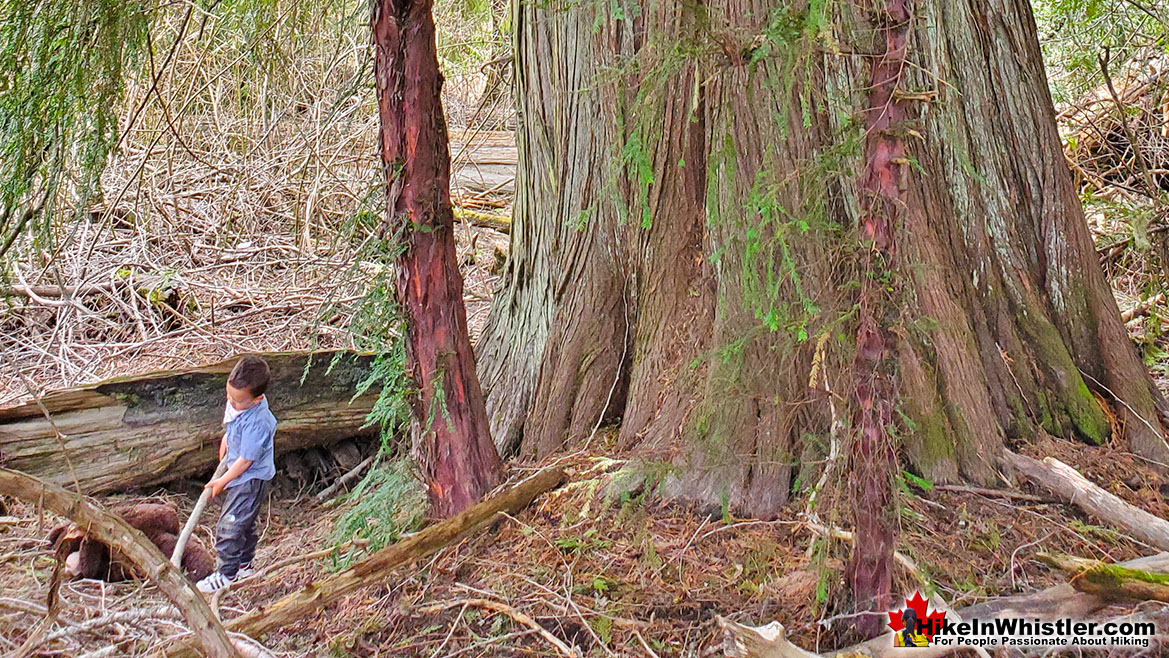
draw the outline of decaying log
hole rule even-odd
[[[210,658],[238,658],[238,654],[223,627],[215,617],[204,599],[184,576],[181,570],[170,563],[157,547],[140,532],[118,517],[102,510],[86,500],[61,488],[23,473],[0,467],[0,493],[40,506],[68,519],[79,526],[86,528],[89,534],[119,552],[153,582],[184,616],[204,654]]]
[[[1169,574],[1156,572],[1117,564],[1108,564],[1101,561],[1070,556],[1041,553],[1037,557],[1050,566],[1075,574],[1068,583],[1077,590],[1109,600],[1131,599],[1132,600],[1169,602]]]
[[[1121,529],[1140,541],[1161,550],[1169,550],[1169,522],[1136,507],[1124,501],[1089,481],[1073,468],[1051,457],[1047,457],[1042,462],[1004,449],[1004,462],[1032,483],[1049,490],[1068,503],[1076,505],[1101,522]]]
[[[892,633],[887,633],[865,642],[842,649],[819,654],[806,651],[785,639],[783,626],[776,621],[760,627],[745,626],[718,616],[716,620],[724,634],[726,655],[735,658],[852,658],[861,656],[875,658],[935,658],[951,654],[955,651],[955,647],[894,647]],[[1094,593],[1079,591],[1070,584],[1062,584],[1035,593],[998,598],[953,611],[956,617],[967,620],[987,620],[1003,617],[1021,617],[1030,619],[1051,620],[1063,618],[1082,618],[1107,606],[1111,600]],[[1169,552],[1132,560],[1113,566],[1148,574],[1169,573]]]
[[[222,425],[226,377],[236,359],[207,366],[114,379],[44,395],[40,400],[0,410],[0,463],[70,489],[74,486],[74,474],[82,492],[88,494],[156,485],[197,474],[215,466]],[[263,355],[271,367],[272,379],[267,396],[278,423],[275,445],[277,453],[336,442],[342,439],[376,432],[375,428],[362,429],[376,396],[376,390],[352,400],[357,385],[367,377],[372,357],[344,352],[334,366],[335,352],[312,353],[312,364],[306,375],[309,353],[276,353]],[[53,420],[46,419],[42,404]]]
[[[455,215],[456,219],[472,225],[495,230],[506,234],[510,233],[511,227],[510,219],[504,216],[493,214],[480,212],[466,208],[461,208],[455,205]]]
[[[335,602],[353,591],[385,579],[393,570],[407,565],[463,538],[492,521],[501,513],[514,513],[526,507],[538,496],[558,486],[564,481],[566,474],[562,467],[554,467],[543,470],[528,478],[495,494],[455,515],[380,550],[342,571],[307,585],[267,606],[258,606],[245,615],[231,620],[225,626],[230,632],[240,632],[252,637],[259,637],[270,630],[284,626]],[[190,645],[180,645],[166,652],[168,658],[193,656]]]

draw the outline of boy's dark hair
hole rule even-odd
[[[239,360],[232,370],[227,381],[233,388],[248,391],[254,398],[264,394],[268,386],[270,378],[269,366],[262,358],[252,355],[246,355]]]

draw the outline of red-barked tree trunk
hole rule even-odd
[[[387,177],[387,222],[392,233],[406,245],[398,261],[397,295],[407,318],[407,367],[418,389],[412,399],[416,444],[429,489],[433,513],[448,517],[474,503],[501,480],[501,462],[490,437],[483,394],[477,378],[463,300],[463,282],[457,265],[449,187],[450,166],[447,131],[440,95],[443,80],[438,68],[431,0],[379,0],[374,3],[372,22],[375,47],[375,79],[381,125],[379,145]]]

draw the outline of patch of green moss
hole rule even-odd
[[[1084,381],[1055,327],[1048,321],[1031,313],[1019,313],[1020,324],[1028,334],[1030,346],[1035,352],[1037,358],[1050,375],[1048,391],[1055,399],[1048,395],[1041,425],[1053,434],[1062,435],[1072,432],[1083,439],[1098,445],[1104,442],[1110,435],[1110,425],[1107,417]]]
[[[1102,564],[1086,571],[1084,577],[1098,584],[1119,587],[1126,581],[1138,581],[1161,585],[1169,585],[1169,574],[1157,573],[1110,564]]]

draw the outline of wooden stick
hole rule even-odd
[[[81,286],[31,285],[12,285],[0,288],[0,297],[11,297],[16,296],[32,298],[40,297],[47,298],[77,297],[112,290],[112,283]]]
[[[342,487],[357,477],[379,456],[376,452],[348,472],[341,476],[332,484],[317,494],[315,498],[318,503],[326,501],[332,496]]]
[[[473,225],[492,229],[505,234],[510,233],[511,227],[511,222],[507,217],[500,215],[479,212],[465,207],[455,206],[455,217],[465,223]]]
[[[96,539],[118,551],[153,582],[183,614],[204,654],[210,658],[240,658],[223,627],[211,612],[206,602],[179,570],[167,561],[159,549],[140,532],[116,516],[106,512],[84,499],[61,488],[20,472],[0,467],[0,493],[29,502],[37,503],[83,528]]]
[[[211,490],[205,487],[179,536],[170,560],[174,566],[181,567],[182,559],[186,547],[204,509],[211,499]],[[228,460],[224,459],[219,462],[212,479],[219,478],[228,468]]]
[[[1136,304],[1134,307],[1122,312],[1121,316],[1122,322],[1127,323],[1135,319],[1143,317],[1148,314],[1153,307],[1162,302],[1165,298],[1165,293],[1158,293],[1158,294]]]
[[[415,609],[419,613],[432,613],[453,607],[472,606],[483,608],[504,614],[519,623],[532,629],[556,649],[560,653],[567,658],[576,658],[576,653],[561,640],[553,635],[546,629],[529,616],[512,607],[497,601],[481,598],[473,598],[428,605]]]
[[[969,493],[990,497],[1024,500],[1040,503],[1057,503],[1062,501],[1051,497],[1037,495],[1006,489],[1000,489],[961,485],[954,485],[934,484],[933,489],[952,492]]]
[[[1087,480],[1073,468],[1051,457],[1047,457],[1042,462],[1004,449],[1004,462],[1032,483],[1047,489],[1068,503],[1076,505],[1101,522],[1120,528],[1142,542],[1161,550],[1169,550],[1169,523],[1124,501]]]
[[[539,495],[558,486],[564,481],[566,474],[562,466],[546,469],[468,508],[462,512],[382,549],[342,571],[307,585],[268,606],[259,606],[243,616],[233,619],[226,624],[228,630],[257,637],[271,630],[288,624],[329,605],[350,593],[375,582],[381,582],[395,569],[407,565],[463,538],[492,521],[502,512],[514,513],[524,508]],[[168,658],[193,656],[190,645],[183,644],[166,651]]]

